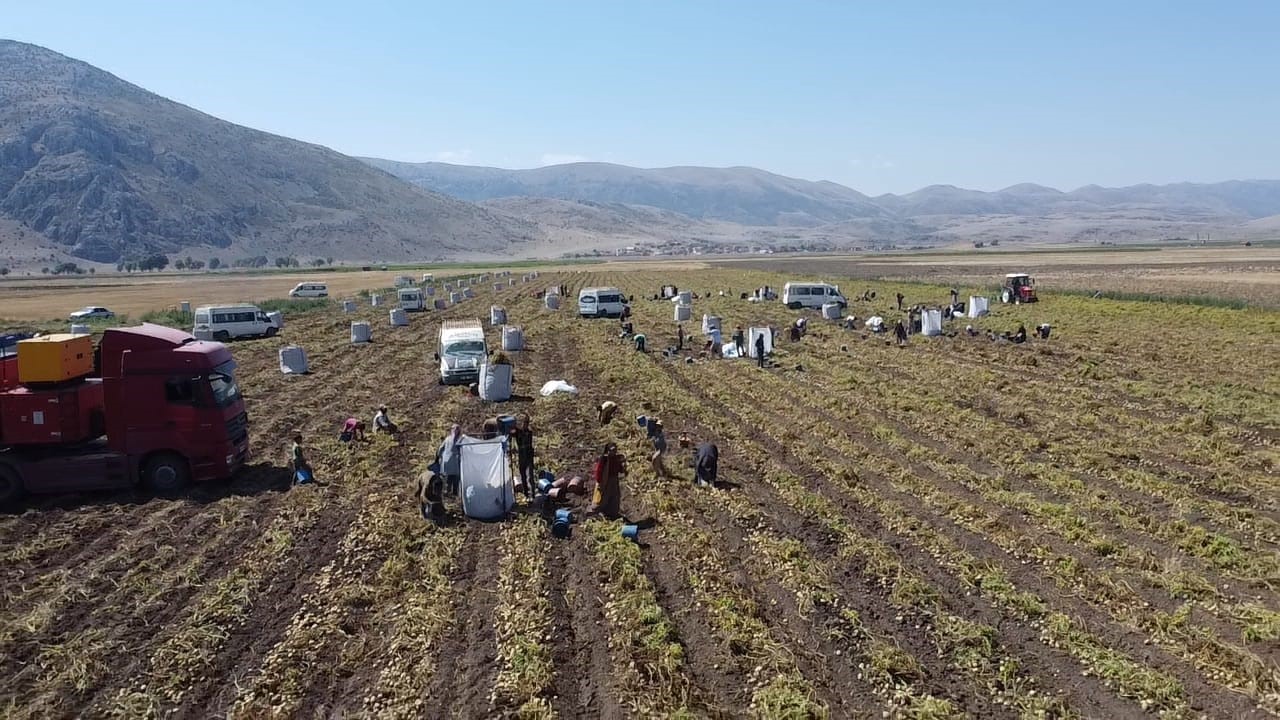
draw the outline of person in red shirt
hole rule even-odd
[[[615,519],[621,516],[621,493],[620,480],[626,473],[626,465],[625,458],[617,452],[617,445],[610,443],[605,446],[601,455],[596,461],[593,471],[595,487],[591,504],[588,508],[588,513],[598,513],[610,519]]]

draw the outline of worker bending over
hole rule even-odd
[[[588,507],[588,514],[598,513],[610,519],[618,518],[621,514],[621,495],[620,480],[626,473],[625,458],[617,452],[617,445],[608,443],[598,458],[593,469],[594,490],[591,504]]]
[[[386,405],[380,405],[373,419],[375,433],[383,433],[394,434],[398,433],[398,426],[389,419],[388,411]]]
[[[695,481],[699,486],[708,487],[714,487],[716,483],[718,470],[718,449],[715,444],[708,442],[701,442],[695,450]]]

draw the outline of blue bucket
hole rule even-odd
[[[638,543],[638,537],[639,529],[637,525],[631,524],[622,526],[621,531],[621,536]]]
[[[567,508],[561,508],[556,510],[555,515],[555,522],[571,523],[572,519],[571,510]]]
[[[640,415],[635,418],[639,427],[646,427],[648,423],[648,418],[644,415]]]
[[[571,515],[569,509],[556,509],[555,515],[555,519],[551,526],[551,532],[553,536],[560,538],[568,538],[571,533]]]
[[[301,469],[296,471],[294,480],[296,484],[307,484],[313,482],[313,477],[311,472],[306,469]]]
[[[497,417],[497,420],[501,431],[505,433],[510,431],[515,428],[516,422],[515,416],[509,415],[502,415]]]
[[[546,478],[540,478],[537,482],[537,486],[540,491],[545,493],[549,491],[553,484],[553,481]]]

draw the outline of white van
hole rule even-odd
[[[298,283],[289,293],[289,297],[310,298],[323,298],[328,297],[327,285],[323,283],[315,283]]]
[[[441,324],[436,359],[439,363],[440,383],[448,385],[478,382],[481,365],[487,361],[488,353],[483,327],[478,319],[464,321],[446,321]]]
[[[421,282],[424,284],[428,284],[433,282],[434,278],[433,274],[429,273],[424,273],[421,277]]]
[[[399,306],[403,310],[416,312],[426,310],[426,304],[425,297],[423,289],[414,287],[416,288],[403,288],[397,291]]]
[[[784,286],[782,297],[783,304],[792,309],[809,308],[820,309],[823,304],[834,303],[843,308],[847,307],[847,301],[840,292],[838,286],[824,283],[787,282]]]
[[[195,309],[193,334],[197,331],[208,331],[215,340],[224,341],[245,336],[262,337],[271,337],[277,334],[279,327],[268,317],[266,313],[254,305],[243,304],[227,306],[203,306]]]
[[[582,289],[579,294],[579,313],[581,317],[619,317],[624,313],[625,299],[620,290],[612,287],[593,287]]]

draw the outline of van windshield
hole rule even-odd
[[[487,353],[483,342],[478,340],[461,340],[446,345],[445,352],[446,355],[472,355],[483,356]]]
[[[219,407],[226,407],[232,405],[241,398],[240,392],[234,378],[235,363],[231,360],[219,366],[207,377],[213,394],[215,404]]]

